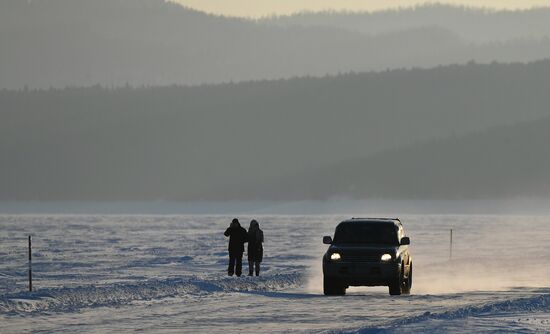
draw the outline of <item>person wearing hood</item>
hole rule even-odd
[[[263,258],[263,244],[264,238],[263,231],[259,228],[259,224],[256,220],[252,220],[248,232],[248,254],[249,270],[249,276],[253,276],[254,268],[256,276],[259,276],[260,270],[260,264]]]
[[[234,218],[229,226],[226,230],[224,234],[227,237],[229,237],[229,244],[228,248],[229,254],[229,258],[228,275],[231,276],[235,273],[237,277],[242,275],[242,260],[244,249],[244,245],[248,240],[248,235],[246,230],[240,224],[237,218]]]

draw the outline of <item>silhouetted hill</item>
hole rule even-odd
[[[538,39],[550,37],[550,7],[516,11],[504,10],[487,10],[438,4],[431,4],[408,8],[404,8],[397,10],[388,10],[372,12],[305,12],[287,16],[275,16],[262,19],[258,22],[279,26],[329,27],[338,28],[370,34],[379,34],[402,31],[424,27],[438,27],[451,31],[464,40],[479,43],[485,43],[523,39]]]
[[[436,199],[513,198],[548,198],[550,194],[550,117],[543,120],[495,128],[486,131],[440,140],[435,140],[405,148],[383,152],[366,158],[353,159],[327,167],[313,168],[294,177],[270,183],[264,187],[260,186],[251,191],[259,191],[258,189],[270,189],[262,195],[280,199],[325,198],[334,196],[365,198]]]
[[[0,4],[0,88],[87,86],[97,84],[108,86],[141,85],[197,84],[312,75],[318,76],[353,71],[380,70],[405,67],[431,67],[439,64],[464,63],[472,59],[480,62],[503,61],[529,61],[550,56],[550,39],[526,39],[474,45],[460,39],[451,29],[434,26],[418,26],[397,31],[382,31],[378,34],[365,34],[335,27],[278,27],[268,24],[209,15],[161,0],[43,0],[37,1],[3,0]],[[526,24],[522,31],[531,29],[538,32],[539,25]],[[404,17],[398,15],[391,20],[398,22]],[[525,18],[519,14],[519,23]],[[404,16],[415,14],[405,11]]]
[[[213,86],[104,89],[100,87],[41,90],[0,91],[0,200],[70,200],[245,199],[287,196],[286,192],[277,186],[294,175],[358,158],[436,138],[458,136],[492,127],[550,117],[550,60],[526,64],[455,65],[425,70],[397,70],[378,73],[351,74],[333,77],[251,82]],[[297,196],[328,196],[336,191],[301,192]],[[289,187],[288,197],[297,191]],[[393,195],[380,190],[381,195]]]

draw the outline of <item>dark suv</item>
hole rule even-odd
[[[396,218],[353,218],[337,224],[333,240],[330,236],[323,237],[323,242],[330,245],[323,258],[324,290],[324,295],[344,295],[346,289],[350,286],[388,286],[390,295],[409,294],[412,286],[412,258],[409,253],[410,238],[406,237],[401,221]]]

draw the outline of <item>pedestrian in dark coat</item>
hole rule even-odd
[[[226,229],[224,235],[229,238],[229,244],[228,248],[229,254],[229,258],[228,275],[231,276],[235,273],[237,276],[241,276],[242,270],[242,260],[244,249],[244,245],[248,240],[248,235],[246,230],[240,225],[239,221],[235,217],[230,225],[230,227]]]
[[[260,270],[260,264],[263,258],[263,244],[264,238],[263,231],[259,228],[259,224],[256,220],[252,220],[248,232],[248,252],[249,272],[249,276],[253,276],[254,266],[255,270],[256,276],[259,276]]]

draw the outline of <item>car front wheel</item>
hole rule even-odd
[[[345,293],[346,287],[337,279],[330,277],[324,276],[323,281],[323,286],[324,294],[327,295],[345,295]]]
[[[401,295],[402,291],[402,280],[399,278],[390,283],[389,288],[389,294],[392,295]]]

